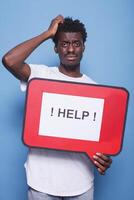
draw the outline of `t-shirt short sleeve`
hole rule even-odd
[[[47,75],[47,74],[49,70],[48,66],[44,65],[30,64],[29,64],[31,71],[28,81],[31,80],[31,79],[36,77],[36,78],[40,77],[45,74]],[[21,91],[25,92],[27,88],[27,83],[29,82],[21,81],[20,83],[20,87]]]

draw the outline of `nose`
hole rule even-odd
[[[68,47],[68,52],[74,52],[74,47],[72,43],[70,43]]]

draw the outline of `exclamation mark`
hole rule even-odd
[[[52,106],[51,111],[51,116],[53,116],[53,110],[54,110]]]
[[[94,117],[93,121],[95,121],[96,117],[96,112],[94,112]]]

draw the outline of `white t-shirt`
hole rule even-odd
[[[30,148],[27,160],[25,164],[27,180],[28,185],[34,189],[41,192],[57,196],[72,196],[79,195],[85,192],[90,189],[93,185],[94,180],[93,167],[92,163],[86,154],[82,153],[71,152],[54,150],[39,148]],[[67,76],[60,72],[59,71],[58,67],[48,67],[44,65],[30,65],[31,69],[31,74],[29,80],[32,78],[46,78],[50,79],[70,81],[87,83],[91,83],[95,84],[95,82],[84,74],[82,77],[75,78]],[[20,88],[24,91],[26,88],[26,83],[22,83]]]

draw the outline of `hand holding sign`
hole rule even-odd
[[[113,155],[118,153],[120,151],[122,142],[126,111],[127,107],[128,93],[124,88],[95,85],[52,80],[42,79],[34,79],[30,81],[27,92],[26,110],[24,128],[24,141],[27,145],[31,146],[64,150],[86,152],[92,160],[93,153],[100,152]]]

